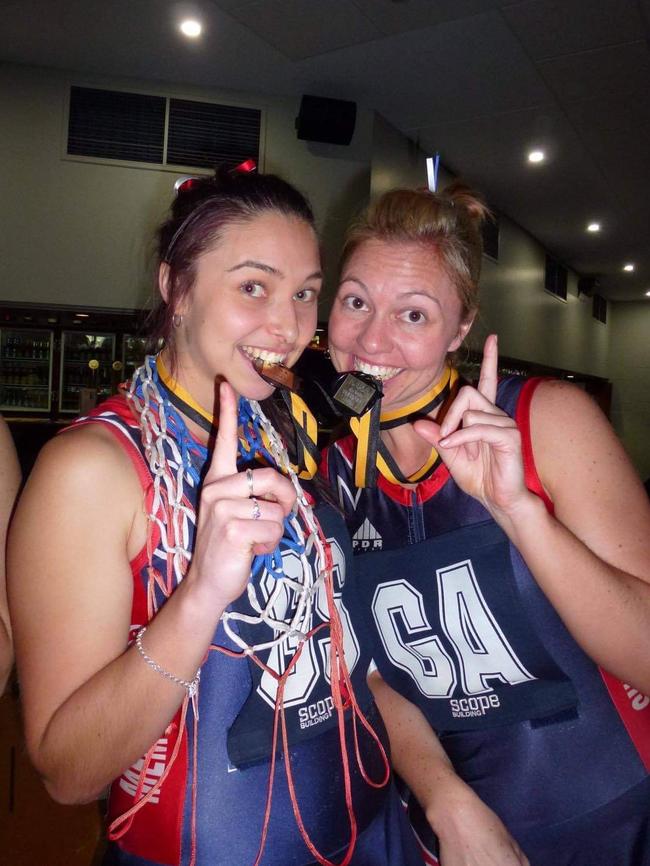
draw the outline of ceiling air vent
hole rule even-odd
[[[261,112],[255,109],[175,99],[170,99],[167,164],[209,167],[223,164],[234,167],[249,157],[258,160],[261,116]]]
[[[118,92],[72,86],[71,90],[68,131],[68,154],[134,162],[162,163],[163,151],[166,98],[126,92]]]
[[[73,86],[70,92],[70,102],[67,153],[72,156],[176,166],[211,168],[221,165],[234,167],[250,157],[259,163],[261,111],[257,109],[125,92],[86,88]]]

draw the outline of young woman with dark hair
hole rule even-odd
[[[98,798],[110,783],[108,864],[207,866],[338,864],[409,866],[417,858],[413,839],[388,778],[380,720],[364,681],[368,658],[359,647],[367,645],[345,608],[345,577],[350,545],[340,516],[305,478],[312,474],[308,412],[290,396],[301,444],[294,455],[271,421],[273,385],[259,374],[266,367],[290,368],[313,336],[322,275],[312,212],[302,195],[278,177],[224,173],[181,190],[159,235],[159,285],[162,302],[154,317],[163,348],[137,371],[125,391],[79,421],[43,449],[17,512],[11,545],[11,599],[29,752],[53,798],[70,804]]]

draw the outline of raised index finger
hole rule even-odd
[[[238,422],[237,397],[232,387],[225,381],[220,384],[219,393],[219,416],[218,429],[211,463],[205,478],[206,482],[213,481],[237,474],[238,436]]]
[[[498,377],[498,342],[496,334],[492,334],[487,337],[484,346],[483,357],[481,365],[478,386],[477,390],[491,403],[495,402],[497,393]]]

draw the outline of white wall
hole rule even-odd
[[[294,123],[300,100],[280,99],[184,86],[99,78],[6,64],[0,67],[0,115],[3,124],[0,139],[0,194],[2,202],[2,230],[0,234],[0,300],[10,301],[134,308],[142,306],[150,296],[150,268],[154,228],[163,218],[170,201],[175,177],[186,172],[66,159],[66,102],[70,84],[225,102],[261,108],[265,113],[263,170],[280,174],[308,194],[323,232],[326,265],[336,259],[343,229],[359,197],[368,198],[372,113],[359,109],[354,139],[349,147],[307,143],[296,138]]]
[[[482,337],[493,330],[498,333],[502,354],[516,358],[596,376],[608,377],[608,327],[592,317],[592,300],[577,294],[577,276],[569,271],[567,301],[563,301],[544,290],[545,253],[542,247],[516,224],[502,217],[500,225],[500,250],[498,264],[484,257],[481,281],[481,308],[477,331]]]
[[[618,434],[622,439],[642,479],[650,478],[650,302],[632,302],[610,305],[610,316],[610,374],[613,384],[612,421]]]
[[[486,335],[493,331],[498,333],[501,354],[507,356],[607,378],[608,350],[608,327],[592,318],[589,299],[577,300],[577,276],[569,274],[569,296],[566,303],[544,291],[545,252],[539,243],[512,221],[502,217],[500,224],[500,251],[498,264],[484,257],[481,281],[481,310],[472,332],[471,345],[479,349]],[[426,186],[426,154],[382,118],[377,115],[374,123],[371,191],[372,197],[396,186]],[[442,188],[452,177],[442,169],[438,183]]]

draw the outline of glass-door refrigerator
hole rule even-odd
[[[0,412],[9,414],[18,411],[22,414],[50,414],[51,404],[54,334],[52,330],[28,328],[2,327],[0,331]]]
[[[143,364],[144,362],[148,340],[143,337],[130,334],[124,334],[122,345],[122,367],[124,380],[129,380],[137,368]]]
[[[146,317],[146,311],[72,307],[60,305],[21,304],[6,302],[0,304],[0,412],[9,426],[17,448],[24,476],[28,474],[42,445],[79,414],[85,414],[104,399],[117,392],[120,384],[141,360],[143,341],[139,335]]]
[[[84,404],[84,397],[88,392],[92,393],[94,402],[100,402],[111,394],[116,348],[116,334],[106,333],[62,330],[59,394],[59,413],[64,414],[78,414],[87,408]]]

